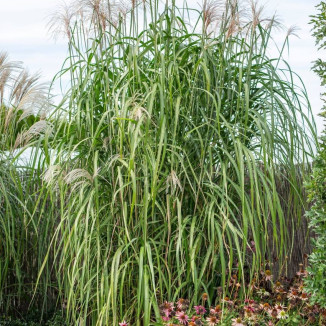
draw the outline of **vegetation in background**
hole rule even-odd
[[[309,258],[310,266],[308,270],[309,274],[305,281],[306,290],[311,294],[311,302],[316,303],[325,308],[326,306],[326,188],[325,184],[326,172],[326,139],[324,131],[320,141],[320,150],[314,164],[313,175],[311,180],[307,187],[309,191],[309,198],[313,205],[312,209],[306,214],[310,220],[310,226],[317,237],[313,242],[314,246],[314,250]],[[313,35],[316,39],[316,43],[321,49],[325,49],[326,32],[325,28],[326,18],[326,3],[322,1],[317,7],[319,12],[312,18],[311,22],[313,26]],[[326,62],[319,58],[315,63],[313,68],[320,78],[322,85],[326,85]],[[325,105],[321,114],[325,119]],[[325,96],[323,100],[325,103]]]
[[[25,315],[33,292],[33,281],[37,278],[39,266],[38,261],[45,256],[50,239],[47,239],[47,229],[46,225],[51,223],[50,214],[48,221],[43,217],[40,221],[41,213],[38,205],[41,195],[41,174],[44,169],[40,160],[40,140],[46,132],[45,114],[49,106],[46,86],[39,83],[39,77],[30,75],[19,62],[10,61],[6,53],[0,53],[0,311],[5,312],[10,311],[18,316]],[[30,150],[31,156],[26,155],[26,150]],[[24,165],[26,161],[30,161],[28,165]],[[43,238],[39,235],[43,233]]]
[[[32,149],[30,164],[22,170],[13,164],[17,157],[2,166],[0,197],[0,309],[17,313],[20,307],[39,306],[44,313],[54,305],[64,307],[68,324],[115,325],[124,318],[134,325],[148,325],[161,318],[158,302],[173,301],[180,297],[191,298],[191,305],[198,302],[203,292],[208,294],[208,305],[213,305],[219,296],[216,288],[221,287],[223,299],[228,295],[231,275],[236,275],[241,285],[239,296],[246,297],[249,290],[245,286],[275,250],[282,263],[292,242],[292,235],[287,232],[288,219],[300,219],[302,210],[305,206],[301,178],[312,155],[316,140],[315,128],[304,86],[282,58],[282,49],[277,58],[268,58],[267,49],[274,45],[271,32],[279,26],[274,18],[263,18],[261,8],[251,2],[251,12],[243,12],[246,2],[228,1],[220,3],[205,0],[201,11],[187,9],[186,2],[178,8],[174,2],[145,1],[115,2],[93,0],[78,2],[53,20],[53,28],[59,22],[69,40],[69,56],[57,78],[69,73],[71,82],[70,89],[61,103],[47,118],[32,125],[39,131],[28,138],[30,127],[25,126],[17,138],[22,153],[27,147]],[[290,209],[283,209],[283,198],[276,186],[283,178],[289,182],[287,198]]]
[[[40,119],[44,119],[48,104],[45,85],[38,83],[39,75],[30,75],[27,70],[23,69],[20,62],[11,62],[6,53],[0,51],[0,136],[0,149],[2,157],[4,152],[24,144],[19,142],[30,140],[35,132],[30,127]],[[25,139],[22,138],[23,130],[30,130],[30,133],[25,135]]]
[[[33,310],[31,311],[20,318],[15,318],[3,316],[0,316],[0,325],[3,326],[41,326],[39,325],[46,326],[63,326],[67,325],[63,316],[61,312],[58,312],[54,314],[51,314],[51,317],[46,320],[41,321],[40,323],[40,318],[41,312],[37,310]]]

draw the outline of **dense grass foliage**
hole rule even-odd
[[[42,210],[39,204],[45,200],[41,198],[41,174],[44,170],[43,163],[39,159],[40,147],[46,127],[45,114],[49,104],[45,86],[39,83],[38,76],[32,76],[17,62],[10,61],[6,53],[0,53],[0,290],[0,311],[6,311],[23,312],[29,305],[33,287],[31,281],[36,280],[41,262],[47,251],[50,239],[39,234],[47,234],[49,225],[53,224],[53,219],[41,220]],[[28,166],[24,165],[28,157],[23,153],[29,145],[31,153]]]
[[[128,319],[135,325],[149,325],[154,316],[159,317],[158,302],[175,301],[180,295],[197,302],[203,292],[208,293],[212,304],[217,296],[216,287],[225,286],[232,272],[245,285],[275,249],[281,262],[292,239],[286,228],[288,216],[282,207],[276,181],[286,177],[290,186],[287,195],[295,216],[300,217],[304,206],[302,189],[297,173],[304,176],[304,169],[312,154],[315,142],[315,128],[304,88],[295,86],[295,80],[300,81],[282,59],[282,50],[278,58],[272,59],[267,55],[268,48],[274,45],[271,35],[275,24],[275,19],[263,19],[258,8],[253,5],[250,20],[241,15],[240,4],[231,0],[221,7],[205,1],[202,12],[178,7],[172,2],[163,6],[157,1],[142,2],[113,8],[105,0],[83,3],[74,14],[57,17],[64,21],[69,39],[69,55],[58,77],[68,73],[71,81],[69,91],[32,142],[34,150],[28,181],[22,183],[22,177],[11,175],[6,184],[13,184],[15,193],[2,186],[0,199],[8,205],[1,211],[1,235],[5,239],[1,247],[1,294],[14,292],[16,301],[21,299],[25,279],[21,274],[32,271],[29,290],[35,289],[34,301],[44,299],[44,308],[56,300],[65,307],[70,324],[116,325],[120,319]],[[0,305],[10,308],[10,295]],[[19,188],[14,186],[14,180],[20,180]]]

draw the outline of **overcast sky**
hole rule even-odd
[[[7,51],[12,60],[23,61],[25,65],[32,72],[41,72],[43,81],[51,81],[55,73],[59,71],[67,52],[66,42],[63,40],[54,41],[47,30],[47,24],[50,15],[56,8],[61,0],[0,0],[0,51]],[[300,38],[292,37],[290,44],[290,54],[284,58],[290,63],[293,70],[301,76],[307,88],[314,114],[316,119],[319,132],[322,130],[323,121],[317,115],[320,111],[322,104],[320,100],[320,93],[323,92],[318,77],[311,71],[312,61],[316,60],[322,54],[317,52],[314,41],[310,32],[311,26],[308,24],[310,15],[316,12],[315,6],[321,1],[317,0],[265,0],[260,2],[266,4],[266,11],[271,14],[277,12],[278,16],[287,27],[295,25],[301,29],[297,33]],[[187,1],[189,6],[198,6],[198,1]],[[284,35],[276,35],[277,39],[282,39],[286,33],[284,30]]]

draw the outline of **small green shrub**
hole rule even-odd
[[[315,162],[313,176],[312,180],[308,186],[310,200],[314,202],[313,206],[307,214],[310,220],[310,226],[314,231],[316,235],[316,239],[313,240],[315,248],[309,259],[310,265],[309,270],[308,268],[309,275],[306,280],[306,288],[308,293],[312,294],[311,299],[311,303],[316,303],[326,308],[326,188],[325,184],[326,174],[326,138],[323,136],[320,152]]]

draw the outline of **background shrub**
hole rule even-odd
[[[314,164],[312,179],[307,187],[309,191],[309,199],[314,203],[312,209],[306,214],[310,220],[310,226],[315,233],[316,238],[313,242],[315,248],[309,259],[310,266],[308,270],[309,274],[306,280],[306,291],[311,294],[311,302],[326,307],[326,135],[324,131],[320,141],[320,150]],[[326,48],[326,3],[322,1],[317,7],[318,11],[317,15],[313,16],[311,22],[313,25],[313,34],[316,38],[316,42],[322,50]],[[326,62],[319,58],[315,63],[314,70],[320,77],[322,85],[326,85]],[[326,116],[325,105],[321,114],[325,118]],[[323,99],[325,103],[325,97]]]

